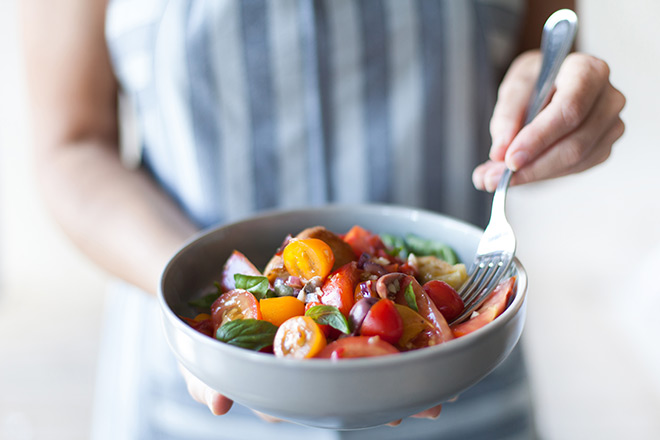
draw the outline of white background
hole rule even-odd
[[[538,407],[538,424],[544,439],[660,439],[660,285],[656,279],[660,272],[660,172],[659,117],[660,39],[656,32],[660,3],[654,0],[587,0],[580,7],[582,49],[607,60],[611,64],[613,82],[629,99],[624,115],[627,131],[607,163],[581,175],[510,190],[509,213],[519,240],[519,256],[528,269],[530,281],[528,322],[524,336]],[[16,0],[0,0],[0,439],[83,439],[88,437],[105,275],[85,260],[50,221],[36,192],[31,164],[30,130],[27,124],[24,83],[19,47]]]

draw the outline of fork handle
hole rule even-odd
[[[557,11],[550,16],[544,25],[541,42],[542,62],[541,70],[526,112],[525,125],[532,121],[546,104],[561,65],[570,51],[574,41],[577,30],[577,16],[572,10],[564,9]]]
[[[562,9],[553,13],[547,20],[543,29],[541,44],[542,60],[541,70],[526,111],[525,125],[529,124],[538,114],[546,104],[560,67],[573,45],[577,30],[578,19],[575,13],[569,9]],[[499,182],[494,195],[493,205],[501,205],[501,212],[504,212],[504,202],[505,194],[514,171],[507,168]]]

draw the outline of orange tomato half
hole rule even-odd
[[[274,339],[273,350],[274,354],[279,357],[286,357],[300,359],[313,357],[325,347],[327,342],[324,333],[312,318],[305,316],[297,316],[287,320],[279,327]]]
[[[296,276],[306,281],[318,276],[324,278],[329,274],[334,264],[334,255],[330,246],[320,239],[311,238],[305,239],[292,240],[284,249],[283,254],[284,264],[289,274]]]
[[[292,296],[268,298],[260,300],[260,309],[263,320],[270,322],[276,326],[279,326],[291,317],[304,315],[305,311],[305,303]]]

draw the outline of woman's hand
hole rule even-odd
[[[191,373],[184,367],[179,365],[180,370],[185,380],[189,394],[198,402],[207,406],[214,415],[224,415],[232,408],[233,401],[210,388]],[[418,418],[436,419],[439,415],[441,410],[441,404],[414,415],[411,417]],[[276,418],[256,411],[252,411],[265,421],[273,423],[282,421],[282,419]],[[396,426],[400,424],[402,420],[398,420],[387,424],[391,426]]]
[[[430,419],[434,420],[438,418],[441,412],[442,405],[438,405],[411,416],[413,418],[423,418]],[[402,423],[402,419],[397,420],[386,424],[389,426],[397,426]]]
[[[604,61],[581,53],[570,54],[563,63],[555,82],[556,88],[547,105],[530,124],[523,127],[526,108],[534,87],[541,62],[540,51],[531,51],[523,54],[514,61],[499,88],[498,98],[490,124],[490,130],[493,141],[488,161],[478,166],[473,173],[473,181],[476,188],[493,192],[506,167],[517,172],[512,176],[511,184],[515,185],[577,173],[604,162],[610,155],[614,142],[622,136],[625,126],[619,115],[625,104],[625,98],[609,81],[609,67]]]
[[[183,366],[179,365],[179,368],[185,380],[189,394],[198,402],[206,405],[214,415],[222,415],[227,413],[230,409],[233,403],[233,401],[211,389],[205,384],[191,373]]]
[[[187,385],[188,392],[194,400],[207,406],[213,415],[219,416],[226,414],[231,408],[233,404],[232,400],[210,388],[181,365],[178,366]],[[258,416],[265,421],[273,423],[282,421],[283,420],[256,411],[252,411]]]

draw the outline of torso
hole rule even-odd
[[[124,92],[135,105],[144,165],[201,228],[242,218],[260,210],[335,203],[384,202],[433,209],[480,225],[485,219],[489,196],[476,191],[471,184],[471,169],[486,158],[490,142],[487,129],[499,76],[511,57],[521,9],[520,0],[459,1],[443,0],[280,0],[143,0],[110,0],[106,33],[115,71]],[[522,361],[517,351],[496,371],[444,409],[438,422],[410,419],[398,427],[349,432],[318,431],[288,424],[265,424],[239,405],[222,417],[213,417],[204,406],[191,401],[161,332],[156,303],[126,287],[112,295],[101,356],[103,363],[94,438],[343,438],[526,438],[532,433],[531,409]]]
[[[144,164],[201,227],[238,219],[260,210],[332,203],[383,202],[425,207],[477,223],[484,221],[485,198],[471,186],[471,169],[485,159],[490,143],[487,129],[499,70],[511,56],[519,11],[518,1],[295,1],[177,1],[155,0],[137,3],[115,0],[109,6],[107,34],[118,78],[137,108]]]

